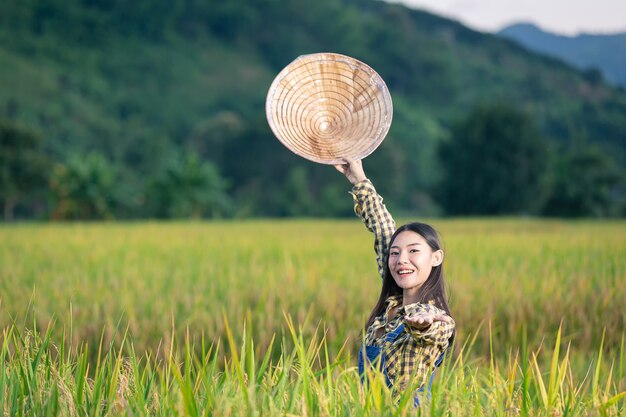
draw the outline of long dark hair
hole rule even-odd
[[[366,326],[366,330],[373,323],[376,318],[385,311],[385,303],[388,297],[395,295],[402,295],[402,289],[398,286],[393,278],[388,264],[389,254],[389,250],[398,235],[404,231],[412,231],[423,237],[433,251],[442,250],[439,236],[435,229],[429,225],[422,223],[414,222],[402,226],[395,231],[390,241],[384,257],[384,268],[382,289],[378,300],[369,317]],[[444,283],[443,262],[438,265],[433,267],[429,276],[419,289],[419,295],[418,302],[423,303],[427,303],[433,299],[435,306],[443,310],[451,316],[447,301],[447,297]]]

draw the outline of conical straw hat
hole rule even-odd
[[[382,78],[366,64],[348,56],[331,53],[318,53],[300,56],[281,71],[274,80],[268,92],[266,103],[266,116],[273,133],[291,151],[311,161],[327,164],[336,164],[364,158],[373,152],[385,138],[391,125],[393,112],[391,96]]]

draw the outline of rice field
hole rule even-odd
[[[432,220],[442,235],[446,255],[445,266],[450,303],[458,328],[455,351],[438,371],[431,399],[415,410],[409,389],[402,395],[390,392],[375,374],[365,390],[356,371],[356,353],[363,324],[380,291],[371,236],[357,220],[322,220],[150,223],[17,224],[0,226],[0,343],[0,402],[5,415],[115,416],[120,415],[385,415],[614,416],[626,414],[626,380],[624,347],[626,330],[626,221],[573,221],[518,219]]]

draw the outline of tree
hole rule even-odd
[[[310,184],[307,172],[304,167],[295,167],[287,173],[284,184],[278,192],[279,196],[277,199],[280,203],[280,207],[284,208],[284,215],[295,217],[310,216],[315,208],[314,200],[310,190]]]
[[[473,214],[484,215],[526,213],[536,211],[541,203],[543,191],[543,179],[547,165],[548,148],[528,116],[516,109],[507,105],[484,105],[473,110],[466,119],[454,125],[450,141],[443,144],[440,149],[443,174],[440,199],[446,212],[450,214]]]
[[[4,220],[9,221],[13,219],[16,206],[21,203],[26,203],[34,197],[34,193],[43,188],[47,182],[50,165],[50,161],[42,149],[42,138],[33,132],[5,122],[0,122],[0,199],[3,205]]]
[[[617,167],[609,155],[597,147],[577,146],[563,153],[556,161],[553,175],[552,190],[546,202],[543,210],[545,214],[553,216],[566,216],[570,217],[583,216],[605,217],[612,215],[618,215],[625,195],[619,193],[620,180],[624,181]]]
[[[188,153],[174,157],[167,163],[163,171],[151,185],[147,195],[153,207],[153,211],[156,216],[162,218],[176,218],[187,217],[198,218],[208,216],[214,217],[226,214],[230,207],[230,200],[226,193],[227,184],[221,176],[216,166],[212,163],[202,161],[196,153],[188,152]]]
[[[246,124],[240,114],[230,111],[221,111],[210,117],[196,124],[190,135],[186,139],[186,148],[190,151],[197,154],[201,158],[210,159],[218,164],[227,163],[229,156],[225,154],[225,148],[230,144],[237,141],[244,133],[246,129]]]
[[[54,169],[51,181],[51,189],[54,202],[55,202],[52,217],[56,219],[83,220],[102,219],[110,219],[114,217],[114,208],[118,202],[117,195],[117,171],[113,165],[99,153],[92,152],[85,156],[75,154],[64,164],[58,164]]]

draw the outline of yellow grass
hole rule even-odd
[[[433,220],[443,236],[452,311],[458,325],[457,348],[437,375],[432,402],[415,411],[410,389],[396,402],[380,380],[373,380],[364,391],[354,365],[361,327],[380,290],[371,237],[358,221],[278,221],[157,223],[27,224],[0,227],[0,405],[5,415],[403,415],[416,414],[438,416],[478,415],[527,416],[584,415],[618,416],[625,411],[624,340],[626,325],[626,222],[488,219],[480,220]]]
[[[34,316],[41,329],[54,317],[57,334],[71,327],[73,345],[87,342],[96,346],[104,332],[105,341],[112,337],[116,328],[126,328],[137,350],[156,350],[160,343],[169,343],[172,334],[215,340],[225,335],[223,314],[229,319],[235,338],[240,338],[245,319],[250,323],[258,354],[262,354],[274,334],[285,334],[284,312],[303,325],[303,333],[310,336],[318,325],[326,330],[331,356],[347,341],[347,348],[355,353],[360,329],[377,297],[381,282],[376,272],[371,236],[357,220],[331,221],[303,221],[192,222],[170,223],[26,224],[0,227],[0,325],[5,327],[13,320],[31,326]],[[571,344],[570,360],[582,370],[589,366],[589,352],[596,352],[605,330],[604,347],[610,359],[618,351],[626,326],[626,221],[572,221],[508,219],[486,220],[435,220],[431,223],[441,232],[446,252],[445,269],[451,296],[451,306],[459,331],[457,340],[462,341],[478,331],[470,360],[486,360],[489,356],[489,328],[492,336],[494,357],[501,358],[521,345],[524,328],[530,348],[540,348],[544,337],[553,337],[562,322],[562,345]]]

